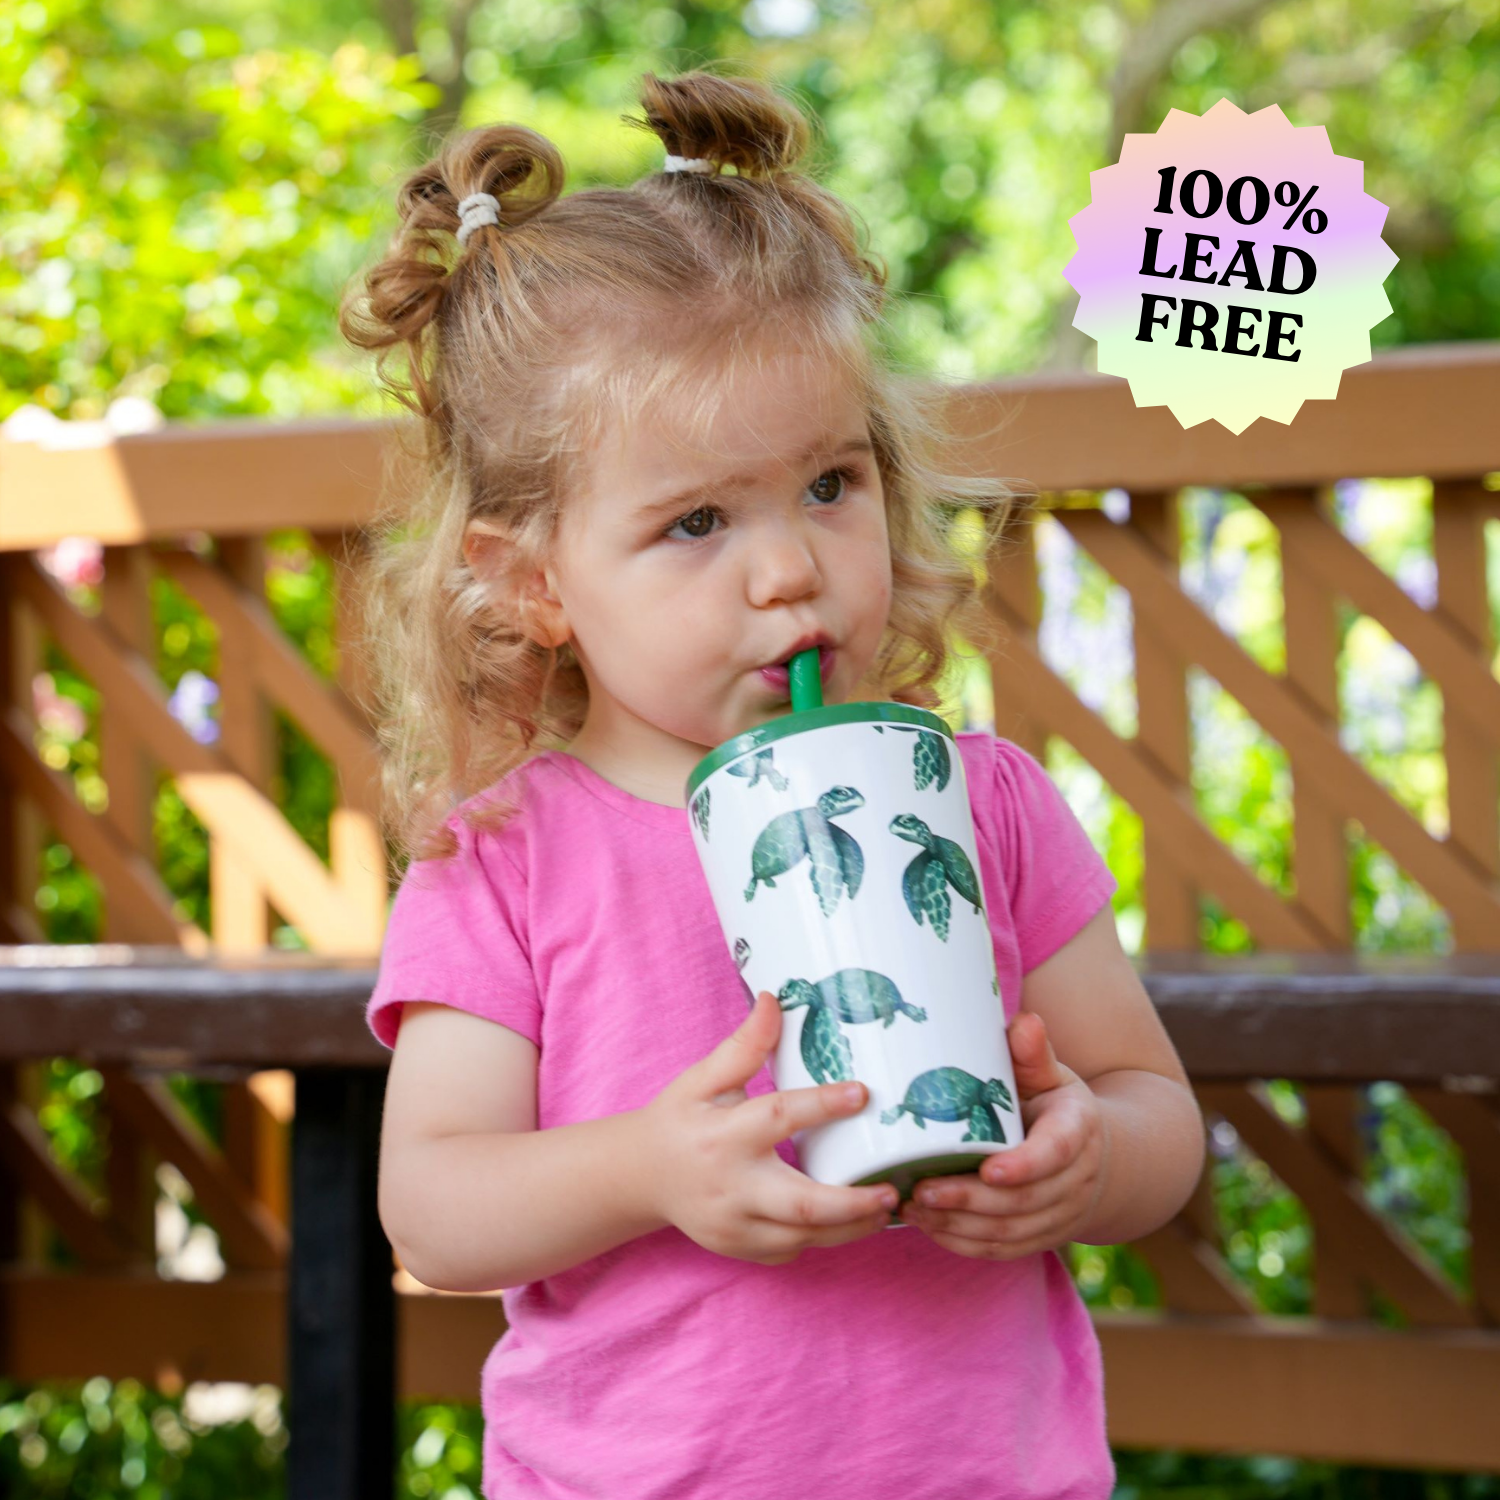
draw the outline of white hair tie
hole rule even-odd
[[[666,173],[685,171],[703,173],[710,173],[714,171],[713,162],[707,158],[691,158],[669,154],[665,158],[662,170]]]
[[[458,241],[461,246],[465,244],[469,235],[477,228],[483,225],[500,225],[500,202],[493,194],[481,191],[471,194],[459,202],[457,209],[461,222],[456,232]]]

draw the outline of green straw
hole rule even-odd
[[[793,711],[799,712],[822,707],[823,703],[820,669],[820,651],[816,646],[795,654],[789,661],[789,680]]]

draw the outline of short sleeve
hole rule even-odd
[[[1119,884],[1058,788],[1035,757],[1012,741],[994,737],[993,817],[1023,975],[1056,953],[1108,902]]]
[[[415,862],[408,869],[395,898],[384,939],[377,981],[366,1009],[366,1020],[377,1039],[394,1049],[403,1002],[420,1000],[447,1004],[511,1028],[540,1046],[542,1009],[530,960],[527,932],[527,886],[521,870],[495,839],[456,817],[448,823],[457,838],[457,849],[448,857]]]

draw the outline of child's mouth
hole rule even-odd
[[[758,668],[758,675],[771,687],[784,694],[789,692],[789,666],[785,664]],[[825,687],[830,679],[834,664],[835,654],[833,648],[826,646],[818,646],[821,681]]]

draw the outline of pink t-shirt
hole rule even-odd
[[[866,1500],[1106,1500],[1114,1477],[1105,1435],[1100,1351],[1089,1316],[1057,1252],[1002,1263],[961,1256],[905,1225],[769,1266],[714,1254],[672,1226],[635,1239],[554,1276],[503,1291],[508,1326],[479,1373],[484,1430],[482,1492],[488,1500],[755,1500],[787,1491]],[[454,816],[460,847],[449,860],[412,865],[395,900],[367,1021],[384,1045],[394,1046],[403,999],[443,1002],[512,1028],[539,1044],[538,1108],[540,1129],[641,1107],[745,1020],[746,996],[691,840],[688,811],[636,798],[567,753],[546,751],[517,768],[527,803],[500,832],[475,832]],[[979,730],[957,734],[975,816],[980,868],[1007,1020],[1018,1010],[1022,975],[1055,953],[1108,901],[1117,883],[1040,763],[1014,743]],[[774,1088],[766,1067],[746,1085],[751,1098]],[[796,1147],[787,1139],[776,1150],[797,1167]]]

